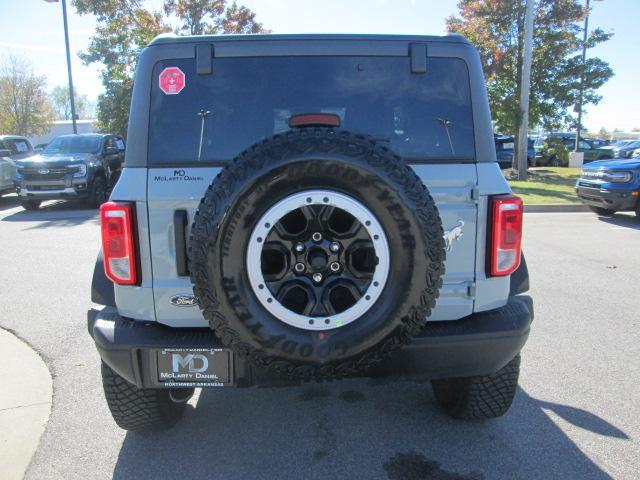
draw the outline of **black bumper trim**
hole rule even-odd
[[[527,340],[533,316],[533,302],[529,296],[513,296],[503,308],[475,314],[461,320],[429,323],[412,343],[362,376],[369,377],[413,377],[428,379],[485,375],[498,371],[519,353]],[[181,348],[224,347],[213,331],[207,328],[171,328],[157,323],[136,321],[120,317],[115,307],[106,307],[101,310],[91,309],[88,313],[88,328],[103,361],[125,379],[141,388],[158,388],[166,386],[158,381],[154,352],[162,348]],[[273,374],[251,366],[244,358],[232,354],[231,361],[234,374],[233,384],[239,386],[297,384],[297,380],[277,377]]]
[[[579,184],[576,188],[576,193],[582,202],[588,205],[618,211],[623,211],[634,210],[638,201],[638,196],[633,194],[637,192],[637,189],[627,190],[612,190],[602,189],[598,187],[589,187]]]

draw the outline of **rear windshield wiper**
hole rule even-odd
[[[202,109],[196,114],[201,117],[201,126],[199,144],[197,161],[200,162],[201,160],[203,144],[204,134],[204,129],[205,119],[211,112],[207,110]]]
[[[449,126],[453,125],[452,124],[452,123],[449,119],[445,118],[438,118],[437,120],[444,126],[448,139],[451,152],[451,155],[455,155],[455,153],[452,141],[449,130]]]

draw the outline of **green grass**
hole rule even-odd
[[[575,183],[581,172],[581,168],[545,167],[541,167],[530,170],[528,180],[526,181],[508,180],[514,193],[522,198],[525,204],[569,203],[580,203],[574,189]]]

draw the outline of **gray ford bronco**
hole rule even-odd
[[[158,37],[141,53],[135,77],[124,168],[108,202],[101,207],[102,251],[95,267],[91,301],[102,306],[88,312],[88,327],[102,360],[102,376],[106,400],[117,425],[128,430],[161,429],[176,424],[195,388],[297,385],[306,381],[364,376],[429,380],[442,410],[456,418],[487,419],[506,413],[517,390],[521,348],[527,339],[533,315],[527,270],[521,255],[522,201],[513,195],[496,161],[490,112],[478,52],[460,36],[265,35],[241,36]]]

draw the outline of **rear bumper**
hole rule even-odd
[[[529,296],[513,296],[503,308],[476,314],[461,320],[446,322],[430,322],[412,343],[364,375],[368,377],[403,377],[427,379],[474,376],[491,374],[499,370],[518,354],[527,340],[533,316],[533,302]],[[204,328],[172,328],[151,322],[140,322],[120,317],[114,307],[106,307],[101,310],[92,309],[88,313],[88,328],[103,361],[125,379],[141,388],[160,388],[169,386],[158,380],[157,353],[158,349],[224,348],[212,330]],[[230,386],[298,384],[296,380],[279,377],[250,365],[242,356],[230,354]]]
[[[578,184],[576,190],[577,195],[583,203],[593,206],[617,211],[634,210],[638,201],[638,188],[630,190],[608,189],[597,186],[591,187]]]

